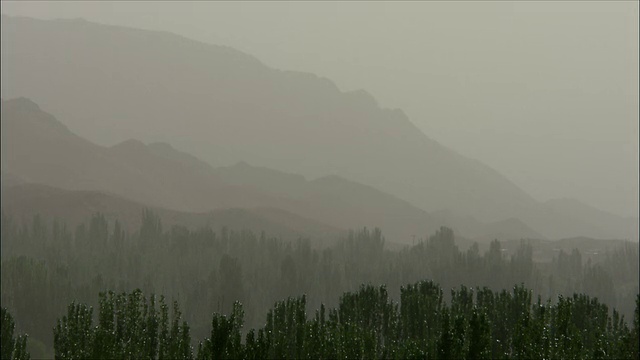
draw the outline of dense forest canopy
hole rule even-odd
[[[268,359],[378,358],[481,359],[536,358],[607,359],[638,358],[638,327],[640,296],[636,300],[633,328],[629,327],[616,310],[609,314],[608,308],[596,299],[583,295],[575,295],[569,298],[559,297],[557,303],[532,301],[531,291],[521,286],[514,287],[513,291],[494,292],[486,287],[475,292],[463,286],[458,290],[452,290],[450,304],[443,302],[443,290],[430,280],[401,287],[401,299],[399,303],[390,300],[385,287],[361,286],[358,291],[343,294],[337,307],[327,310],[323,304],[311,317],[307,317],[306,296],[279,301],[268,311],[265,325],[259,329],[244,330],[244,311],[241,302],[235,302],[229,315],[213,314],[209,336],[199,341],[195,352],[188,322],[182,320],[178,302],[173,303],[171,314],[164,297],[146,296],[138,289],[128,294],[100,293],[97,321],[94,326],[93,308],[83,304],[72,303],[53,329],[55,356],[61,359],[115,359],[119,358],[158,359]],[[25,350],[26,337],[13,338],[13,320],[3,307],[2,328],[10,328],[11,333],[3,336],[3,358],[25,359],[30,356]]]
[[[460,296],[484,301],[484,297],[526,296],[527,308],[534,312],[536,299],[551,310],[564,305],[566,301],[579,304],[597,302],[595,308],[620,325],[633,318],[638,285],[638,248],[631,242],[601,256],[598,261],[584,260],[579,248],[569,253],[561,251],[549,262],[535,262],[532,257],[533,245],[523,240],[514,254],[507,256],[500,242],[494,240],[483,254],[477,243],[462,252],[458,247],[452,230],[445,228],[411,246],[397,250],[386,249],[381,229],[361,229],[327,246],[312,246],[308,240],[285,241],[260,233],[222,228],[217,231],[208,227],[192,229],[177,225],[166,229],[157,215],[145,209],[140,228],[132,233],[125,232],[118,221],[110,223],[99,212],[74,229],[68,228],[62,220],[36,216],[29,222],[18,222],[6,213],[2,213],[2,305],[14,315],[18,330],[29,334],[29,350],[51,355],[55,344],[51,329],[72,303],[98,309],[107,298],[116,301],[112,294],[97,300],[96,295],[103,292],[130,293],[139,288],[145,294],[161,294],[181,305],[181,319],[185,321],[193,339],[205,339],[211,330],[211,321],[205,314],[234,314],[236,301],[242,304],[243,335],[252,336],[245,329],[259,329],[264,325],[266,312],[279,310],[272,305],[290,297],[305,296],[281,306],[304,306],[304,314],[318,310],[344,307],[350,293],[373,291],[386,299],[380,310],[406,300],[409,289],[427,285],[406,285],[428,280],[439,295],[433,301],[455,308]],[[480,313],[469,310],[465,315],[465,328],[478,321],[497,327],[489,312]],[[426,344],[417,354],[434,354],[438,346]],[[378,350],[370,356],[392,356],[391,350]],[[456,319],[449,314],[450,327],[454,327]],[[74,317],[85,310],[75,307]],[[96,322],[95,315],[86,315],[88,320]],[[402,334],[393,334],[401,340],[408,341]],[[515,293],[499,293],[515,287]],[[466,342],[458,351],[468,351]],[[259,351],[247,349],[246,339],[242,351]],[[301,327],[311,326],[303,320]]]

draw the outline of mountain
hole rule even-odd
[[[553,199],[543,203],[544,213],[554,216],[561,216],[563,220],[569,223],[578,224],[585,227],[583,233],[574,233],[565,232],[561,238],[570,238],[578,236],[593,237],[603,239],[615,237],[623,239],[629,239],[638,240],[638,218],[628,217],[623,217],[595,208],[583,203],[578,200],[569,198],[563,198],[561,199]]]
[[[147,146],[136,140],[127,141],[112,147],[98,146],[74,134],[65,126],[28,99],[21,98],[2,102],[2,159],[3,169],[29,182],[40,183],[71,190],[94,190],[110,192],[141,203],[185,211],[207,211],[216,208],[268,206],[278,204],[279,199],[274,199],[247,188],[240,188],[221,182],[214,176],[208,173],[209,169],[161,157],[148,150]]]
[[[430,214],[438,223],[456,230],[458,234],[471,239],[489,241],[495,239],[546,239],[546,237],[529,226],[517,218],[510,218],[503,220],[487,223],[483,223],[469,216],[460,216],[448,211],[438,211]],[[518,234],[518,236],[513,235]]]
[[[321,180],[310,182],[301,177],[261,168],[253,168],[244,163],[230,168],[216,169],[192,156],[175,150],[168,144],[145,144],[136,140],[128,140],[112,147],[103,147],[92,143],[74,134],[54,117],[43,111],[33,102],[24,98],[2,101],[2,155],[3,173],[19,177],[31,183],[39,183],[68,190],[96,191],[109,193],[149,206],[189,212],[205,212],[217,209],[236,208],[277,208],[330,224],[338,228],[385,226],[387,236],[394,239],[406,239],[401,231],[411,231],[425,234],[436,227],[435,223],[427,228],[428,214],[400,200],[363,185],[349,183],[352,189],[361,194],[361,202],[353,198],[347,202],[349,195],[339,189],[326,188]],[[297,193],[288,194],[275,188],[272,184],[279,184],[285,189],[301,188]],[[255,185],[270,177],[273,183],[260,187]],[[344,199],[334,204],[326,199]],[[127,211],[123,217],[135,215]],[[395,214],[396,220],[385,217]],[[334,178],[335,182],[348,181]]]
[[[38,184],[22,184],[2,187],[2,212],[20,222],[30,223],[33,217],[37,214],[50,221],[54,219],[63,220],[72,231],[78,224],[85,223],[93,214],[100,212],[112,224],[117,219],[127,231],[132,232],[139,230],[141,225],[142,213],[147,206],[136,202],[130,201],[115,195],[94,191],[71,191]],[[264,208],[252,209],[221,209],[204,213],[191,213],[151,207],[155,214],[159,216],[165,229],[178,225],[195,230],[207,225],[216,231],[225,226],[235,231],[250,230],[257,234],[263,231],[269,236],[274,236],[288,240],[306,238],[315,243],[324,243],[339,238],[345,231],[277,209]]]
[[[375,218],[385,232],[389,229],[394,233],[402,233],[405,239],[428,235],[413,224],[421,223],[432,232],[445,225],[455,230],[456,234],[475,240],[483,241],[495,239],[545,239],[545,237],[517,219],[509,219],[496,222],[484,223],[469,216],[459,217],[447,212],[438,212],[428,213],[388,194],[380,192],[372,187],[357,183],[335,176],[326,176],[307,182],[302,176],[287,174],[265,168],[251,166],[242,162],[233,166],[216,168],[216,173],[227,182],[251,186],[267,192],[281,196],[289,196],[307,203],[322,204],[321,210],[311,216],[324,219],[330,218],[331,222],[347,228],[354,223],[364,226],[367,219]],[[345,219],[333,208],[354,208],[360,207],[365,211],[357,213],[362,217]]]
[[[111,147],[105,147],[94,144],[74,134],[54,117],[40,109],[38,105],[25,98],[2,101],[2,156],[3,172],[30,183],[38,183],[68,190],[96,191],[116,195],[144,205],[188,212],[206,212],[217,209],[246,208],[270,218],[281,212],[299,215],[339,229],[370,227],[380,227],[390,242],[405,244],[433,232],[443,225],[451,226],[459,235],[476,240],[538,238],[545,238],[523,224],[515,227],[510,225],[514,220],[504,222],[484,224],[472,218],[452,218],[426,212],[402,200],[371,187],[335,176],[328,176],[309,181],[302,176],[250,165],[242,162],[232,166],[215,168],[193,156],[177,150],[167,143],[145,144],[137,140],[128,140]],[[138,216],[127,211],[122,217]]]
[[[426,136],[399,110],[382,109],[366,91],[342,92],[331,81],[306,73],[283,71],[267,67],[254,57],[228,47],[206,44],[168,33],[97,24],[81,20],[42,20],[3,16],[1,24],[2,98],[27,96],[61,118],[84,138],[105,145],[136,138],[146,143],[169,143],[215,166],[229,166],[241,161],[287,173],[299,174],[310,179],[332,174],[359,184],[365,184],[428,212],[449,210],[459,219],[475,218],[480,223],[500,223],[509,218],[514,229],[523,225],[550,239],[577,236],[638,239],[637,219],[593,222],[591,216],[579,217],[569,208],[554,209],[535,200],[499,173],[477,161],[458,154]],[[210,204],[211,199],[187,196],[172,199],[176,209],[186,209],[195,204]],[[219,205],[231,206],[238,193],[218,193],[221,197],[215,199]],[[259,194],[245,195],[247,206],[271,203],[273,199],[255,199]],[[171,159],[191,168],[200,160]],[[152,194],[161,188],[146,189],[145,203],[155,200]],[[422,226],[416,230],[405,230],[401,236],[427,231]],[[157,155],[164,150],[148,148]]]
[[[477,161],[461,156],[426,136],[412,124],[402,111],[380,108],[373,97],[364,91],[342,92],[330,81],[311,74],[271,69],[253,57],[230,48],[202,43],[168,33],[101,25],[80,20],[41,20],[3,16],[2,21],[2,97],[29,97],[58,116],[85,138],[103,144],[112,144],[132,137],[147,142],[168,142],[214,165],[229,165],[242,161],[311,178],[333,174],[387,192],[427,211],[450,209],[458,214],[471,215],[482,221],[497,221],[514,216],[514,211],[537,205],[531,197],[497,172]]]

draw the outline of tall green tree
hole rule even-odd
[[[17,360],[26,360],[30,359],[30,354],[26,351],[27,341],[27,335],[20,335],[16,338],[14,335],[15,327],[15,323],[11,314],[6,308],[1,308],[1,312],[0,316],[1,320],[1,326],[0,324],[1,332],[0,355],[2,359]]]

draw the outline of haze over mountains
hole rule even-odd
[[[449,225],[459,230],[462,235],[487,239],[497,236],[537,238],[542,236],[516,220],[490,224],[484,224],[472,219],[460,219],[437,214],[431,215],[406,202],[367,186],[334,176],[322,177],[309,182],[303,177],[241,163],[233,166],[214,168],[192,156],[173,149],[169,144],[157,143],[146,145],[139,141],[129,140],[111,147],[101,147],[79,137],[68,130],[65,126],[28,99],[21,98],[2,102],[2,148],[3,184],[39,183],[69,190],[98,191],[110,193],[145,204],[183,211],[200,212],[230,208],[278,208],[343,229],[378,226],[384,228],[391,241],[407,243],[414,236],[423,236],[442,225]],[[95,208],[108,213],[139,207],[118,205]],[[82,196],[66,192],[57,192],[57,196]],[[47,212],[47,205],[34,206]],[[57,202],[50,199],[48,206],[54,206]],[[89,209],[83,209],[81,213],[90,215]],[[3,207],[12,208],[3,202]],[[65,212],[60,209],[59,216]]]
[[[47,21],[2,16],[2,98],[26,96],[89,140],[76,135],[25,99],[3,102],[3,171],[22,179],[67,189],[108,191],[142,203],[179,210],[200,212],[229,207],[268,207],[282,209],[341,228],[364,226],[380,226],[392,241],[407,242],[411,235],[422,235],[442,225],[450,225],[469,236],[544,237],[552,239],[575,236],[637,239],[637,219],[626,219],[597,210],[569,199],[539,203],[499,173],[477,161],[463,157],[426,136],[399,110],[381,109],[367,92],[342,93],[328,80],[308,74],[270,69],[254,58],[230,48],[204,44],[167,33],[100,25],[78,20]],[[179,152],[164,144],[146,144],[129,138],[150,142],[165,141],[198,157]],[[101,147],[89,141],[107,145],[122,142],[113,147]]]
[[[343,236],[343,231],[279,209],[267,208],[245,209],[236,208],[215,210],[210,212],[196,213],[183,212],[155,207],[151,208],[146,205],[128,200],[118,196],[96,191],[77,191],[65,190],[39,184],[25,184],[9,186],[3,184],[2,193],[2,208],[6,214],[19,221],[30,223],[36,214],[45,219],[63,219],[67,228],[72,229],[85,222],[96,213],[103,214],[110,224],[117,220],[127,232],[132,233],[141,228],[143,210],[150,208],[162,221],[163,226],[168,229],[175,225],[195,229],[207,227],[219,232],[223,227],[236,231],[248,230],[257,234],[263,233],[288,241],[304,238],[309,239],[314,243],[326,243],[328,239]]]

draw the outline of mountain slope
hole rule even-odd
[[[98,146],[75,135],[57,120],[28,99],[21,98],[2,102],[2,157],[3,171],[33,183],[40,183],[63,189],[108,192],[147,205],[192,212],[204,212],[216,209],[232,208],[269,209],[270,218],[279,213],[276,209],[295,214],[341,229],[368,227],[380,227],[390,242],[409,243],[416,237],[420,238],[444,225],[450,226],[460,235],[479,240],[521,238],[544,238],[524,224],[516,228],[507,223],[484,224],[471,218],[448,219],[427,213],[407,202],[368,186],[334,176],[328,176],[309,181],[301,176],[241,163],[233,166],[214,168],[204,162],[165,143],[144,144],[136,140],[129,140],[112,147]]]
[[[27,98],[2,101],[2,163],[7,172],[33,183],[39,183],[70,190],[100,191],[118,195],[146,205],[193,212],[201,212],[229,208],[274,208],[312,218],[339,228],[384,227],[388,237],[401,242],[408,237],[404,232],[426,233],[436,227],[435,223],[428,227],[428,214],[400,200],[365,186],[353,183],[352,188],[364,187],[370,202],[344,201],[334,204],[318,197],[315,192],[327,193],[332,192],[300,177],[240,164],[237,169],[248,169],[249,173],[232,172],[228,169],[217,170],[194,157],[176,150],[167,144],[153,144],[148,146],[137,140],[129,140],[112,147],[101,147],[79,137]],[[290,189],[297,186],[302,191],[290,194],[267,187],[256,186],[255,181],[267,176],[275,177],[273,182]],[[399,221],[388,220],[382,215],[390,213],[387,208],[397,212]],[[330,195],[337,199],[346,198],[346,194],[338,192]],[[382,214],[371,214],[368,207],[377,208]],[[277,212],[272,210],[270,216],[275,216]]]
[[[71,191],[38,184],[23,184],[2,187],[2,211],[20,222],[25,221],[29,224],[33,216],[38,214],[49,220],[58,219],[63,220],[71,230],[76,226],[87,221],[94,214],[100,211],[111,224],[117,219],[129,233],[140,229],[143,209],[149,208],[142,204],[124,199],[118,196],[95,191]],[[262,208],[258,209],[222,209],[204,213],[189,213],[154,207],[150,208],[160,217],[166,229],[176,225],[185,226],[193,230],[207,225],[217,231],[224,226],[236,231],[250,230],[257,234],[263,231],[269,236],[275,236],[289,240],[300,238],[307,238],[317,243],[336,240],[344,231],[277,209]]]
[[[167,141],[213,164],[229,165],[242,160],[254,164],[313,178],[333,174],[366,184],[404,199],[428,211],[448,208],[460,214],[470,214],[482,220],[498,221],[513,216],[514,211],[537,205],[533,199],[497,172],[478,162],[461,156],[430,139],[417,129],[400,110],[381,109],[372,97],[363,91],[343,93],[330,81],[308,74],[270,69],[252,57],[229,48],[201,43],[167,33],[100,25],[78,20],[43,21],[25,18],[2,17],[2,97],[28,96],[62,118],[82,135],[94,141],[112,143],[133,137],[146,141]]]
[[[74,134],[48,113],[41,111],[37,105],[28,99],[21,98],[2,102],[2,162],[5,169],[29,182],[41,183],[65,189],[107,191],[139,202],[178,210],[205,211],[217,208],[267,206],[277,204],[276,200],[248,189],[235,187],[219,181],[213,176],[207,173],[207,169],[161,158],[148,151],[146,145],[135,141],[127,141],[111,148],[98,146]]]
[[[638,218],[626,217],[621,217],[595,208],[585,204],[575,199],[565,198],[561,199],[554,199],[544,202],[542,206],[546,214],[559,215],[567,222],[571,222],[583,226],[585,223],[589,225],[584,227],[584,231],[580,233],[573,232],[573,233],[566,232],[562,238],[568,238],[578,236],[586,236],[604,239],[614,237],[638,241]]]
[[[167,33],[96,24],[81,20],[42,20],[2,16],[1,26],[2,98],[28,96],[61,118],[83,137],[102,144],[111,144],[133,138],[148,142],[168,142],[213,165],[230,165],[241,161],[311,178],[333,175],[370,186],[409,202],[416,207],[428,211],[450,210],[459,218],[473,217],[482,222],[499,222],[514,217],[548,238],[578,236],[638,239],[637,219],[620,225],[620,219],[604,223],[576,216],[568,209],[552,209],[536,201],[499,173],[477,161],[463,157],[426,136],[400,111],[380,108],[373,97],[363,91],[342,92],[330,81],[311,74],[271,69],[253,57],[228,47],[206,44]],[[200,200],[187,197],[173,200],[184,208]]]

